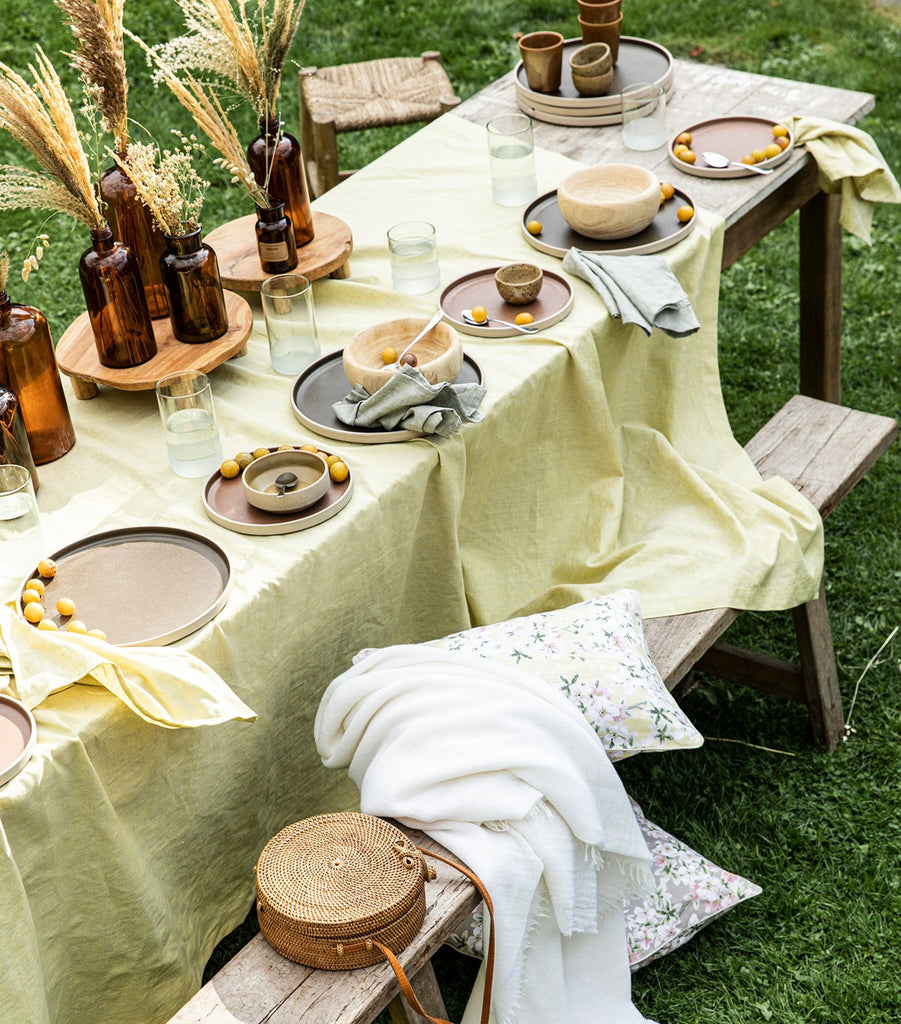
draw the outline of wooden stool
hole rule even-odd
[[[336,133],[432,120],[456,106],[460,102],[441,63],[440,53],[430,50],[419,57],[388,58],[324,68],[311,67],[300,70],[300,96],[301,142],[313,195],[320,195],[354,172],[339,172]]]

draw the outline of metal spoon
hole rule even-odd
[[[467,324],[478,327],[484,327],[491,323],[498,324],[509,327],[526,334],[535,334],[538,330],[537,326],[522,325],[492,317],[487,317],[485,320],[477,321],[473,318],[471,310],[462,310],[460,315]]]
[[[398,357],[396,361],[388,366],[389,369],[395,369],[399,367],[404,355],[406,355],[414,345],[420,341],[443,317],[443,311],[438,309],[427,324],[420,332],[406,347]]]
[[[298,484],[298,478],[293,472],[287,471],[278,475],[274,482],[278,488],[277,496],[283,496],[287,490],[293,489]]]
[[[773,172],[773,168],[764,168],[749,164],[745,164],[739,161],[731,160],[723,154],[711,151],[706,151],[701,154],[703,160],[712,167],[720,169],[724,169],[730,166],[735,166],[743,168],[759,174],[766,175]]]

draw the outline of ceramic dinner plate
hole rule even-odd
[[[346,480],[340,483],[330,480],[328,492],[312,506],[285,514],[270,513],[256,508],[246,500],[240,475],[230,479],[224,478],[218,470],[211,475],[204,487],[203,498],[204,509],[211,520],[234,532],[251,535],[274,535],[292,533],[312,527],[333,517],[349,502],[353,491],[353,471],[348,464],[349,474]],[[328,451],[321,450],[324,455],[334,454]]]
[[[0,695],[0,785],[4,784],[21,771],[31,756],[36,742],[36,730],[34,718],[26,706],[10,696]]]
[[[182,529],[162,527],[140,527],[115,530],[90,536],[61,549],[50,556],[58,565],[57,575],[46,582],[42,603],[48,616],[64,626],[68,619],[55,613],[57,599],[65,596],[75,601],[75,617],[88,627],[102,629],[110,643],[122,646],[164,645],[189,635],[214,617],[226,604],[231,584],[230,564],[224,550],[206,538]]]
[[[601,127],[621,124],[622,120],[621,107],[609,108],[605,111],[598,112],[595,108],[583,110],[546,105],[533,101],[531,97],[517,92],[517,102],[522,111],[537,120],[556,125],[571,127]],[[666,100],[670,100],[673,91],[670,87],[666,92]]]
[[[465,275],[455,280],[444,289],[439,300],[439,306],[445,314],[445,319],[461,332],[480,337],[493,338],[526,337],[521,331],[501,325],[495,326],[470,325],[462,319],[461,312],[480,305],[485,308],[489,316],[512,322],[519,312],[530,312],[534,318],[532,325],[540,329],[550,327],[567,316],[573,305],[573,291],[566,277],[551,271],[544,270],[541,290],[536,300],[522,307],[507,304],[499,295],[494,278],[499,265]]]
[[[767,118],[752,116],[729,116],[708,119],[680,129],[669,142],[668,157],[671,163],[686,173],[700,177],[715,178],[733,178],[754,176],[755,172],[748,168],[731,166],[724,168],[715,168],[705,165],[700,154],[704,151],[716,152],[738,162],[756,148],[763,149],[773,142],[772,127],[780,122]],[[696,164],[690,164],[678,159],[673,150],[679,135],[686,131],[692,135],[691,149],[696,153]],[[779,155],[768,159],[757,165],[763,168],[774,168],[789,158],[794,141],[790,132],[788,138],[792,144]]]
[[[325,437],[345,441],[374,444],[404,441],[423,436],[419,432],[407,430],[388,430],[372,427],[358,427],[345,424],[335,416],[332,406],[352,390],[343,369],[343,350],[338,350],[319,359],[304,370],[292,387],[291,397],[293,414],[303,425]],[[477,362],[464,353],[463,365],[455,383],[482,383],[482,374]]]
[[[664,250],[681,241],[693,228],[696,219],[683,223],[677,219],[676,212],[680,206],[687,205],[694,207],[694,203],[682,189],[676,188],[673,198],[663,204],[651,224],[636,235],[616,240],[598,240],[589,238],[573,230],[563,217],[558,205],[556,190],[541,196],[526,208],[522,216],[521,227],[523,235],[530,245],[542,252],[562,258],[570,248],[575,247],[590,252],[618,255],[646,254]],[[526,224],[533,220],[541,221],[542,231],[538,236],[527,232]]]

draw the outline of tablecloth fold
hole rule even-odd
[[[0,672],[11,670],[12,678],[7,677],[7,688],[30,708],[38,706],[52,693],[77,683],[103,686],[146,722],[166,728],[191,727],[216,724],[233,720],[253,721],[257,716],[208,665],[189,652],[167,647],[119,647],[86,635],[40,631],[20,618],[9,604],[0,607]]]
[[[840,222],[847,231],[870,244],[873,207],[876,202],[901,203],[901,188],[874,140],[868,133],[856,127],[827,119],[799,116],[783,120],[792,132],[796,145],[805,145],[817,163],[819,185],[824,192],[842,194]]]

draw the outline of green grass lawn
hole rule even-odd
[[[722,918],[685,947],[635,975],[634,996],[645,1015],[668,1024],[734,1024],[770,1020],[785,1024],[882,1024],[901,1013],[901,977],[894,960],[901,939],[901,643],[893,642],[866,672],[869,661],[901,619],[901,513],[898,450],[888,453],[828,521],[826,533],[826,583],[846,713],[859,678],[850,740],[830,756],[810,746],[804,708],[708,679],[685,699],[686,711],[709,740],[700,751],[633,758],[622,765],[622,778],[649,817],[721,865],[758,882],[764,893]],[[901,32],[898,10],[861,0],[683,0],[625,0],[625,31],[664,43],[675,56],[874,93],[876,110],[863,122],[895,169],[901,171],[901,102],[898,90]],[[576,4],[570,0],[459,0],[454,4],[405,0],[308,0],[293,54],[298,65],[322,65],[439,49],[459,95],[469,96],[509,69],[517,60],[514,33],[548,26],[576,36]],[[735,435],[743,442],[797,389],[797,221],[796,215],[725,273],[721,290],[721,374]],[[876,213],[872,248],[846,236],[844,248],[843,400],[863,410],[898,416],[901,391],[901,274],[901,207],[882,207]],[[24,286],[13,276],[9,292],[47,312],[55,338],[83,308],[76,270],[78,254],[87,245],[87,230],[54,221],[52,246],[39,272]],[[0,59],[23,71],[30,48],[39,42],[53,55],[70,45],[51,0],[0,0]],[[191,128],[180,106],[150,86],[142,57],[130,48],[131,115],[162,140],[171,127]],[[794,655],[790,615],[744,614],[729,639],[782,656]],[[151,43],[176,34],[181,24],[172,0],[129,0],[125,23]],[[361,165],[412,128],[341,137],[342,164]],[[473,964],[448,951],[439,964],[455,1019],[473,972]],[[39,214],[3,214],[0,240],[16,258],[40,227]],[[232,217],[235,193],[216,175],[204,219],[215,224]],[[292,128],[298,123],[294,71],[288,71],[283,90],[283,117]],[[253,931],[251,920],[217,950],[209,970],[219,967]],[[0,161],[23,159],[6,137],[0,137]],[[248,112],[239,126],[250,135],[255,121]]]

